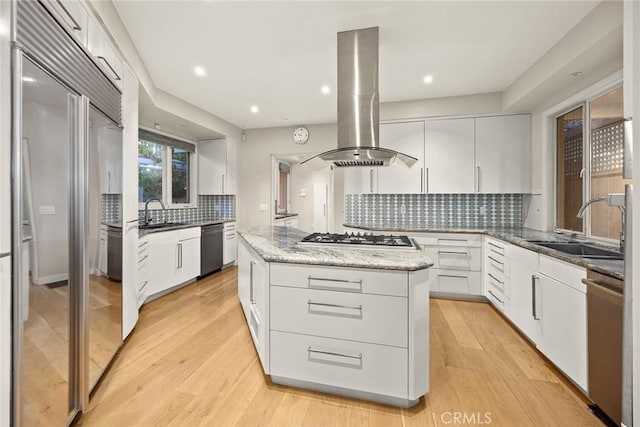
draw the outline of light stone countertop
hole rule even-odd
[[[187,222],[181,222],[177,224],[171,225],[167,225],[166,227],[146,229],[139,229],[139,236],[141,237],[153,233],[168,231],[187,228],[195,227],[199,227],[216,224],[220,224],[230,222],[235,222],[237,219],[222,219],[218,220],[195,221]]]
[[[590,259],[568,254],[528,242],[532,240],[555,242],[567,242],[571,240],[569,236],[552,232],[547,232],[524,228],[497,228],[488,227],[470,228],[414,227],[410,226],[388,227],[382,227],[374,225],[350,224],[344,224],[345,227],[362,229],[368,231],[384,233],[388,232],[409,234],[413,232],[434,232],[484,234],[542,254],[546,255],[623,280],[624,276],[624,260]],[[580,242],[608,249],[612,248],[590,240],[580,239]]]
[[[420,250],[385,248],[353,248],[310,246],[296,244],[309,233],[294,228],[277,226],[263,226],[246,231],[239,231],[239,235],[267,262],[289,263],[375,269],[379,269],[413,271],[425,269],[433,265],[433,261]]]

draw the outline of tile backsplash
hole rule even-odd
[[[388,227],[440,227],[444,228],[453,227],[465,228],[488,227],[521,227],[523,223],[523,213],[524,195],[520,194],[346,194],[345,199],[345,224],[354,225]]]
[[[111,193],[107,194],[102,194],[101,201],[101,214],[102,222],[113,223],[117,223],[121,222],[121,201],[122,199],[121,194],[116,194]]]
[[[188,222],[229,219],[235,219],[236,215],[236,206],[235,195],[198,195],[197,208],[165,209],[167,210],[157,209],[149,209],[150,214],[154,222],[163,222],[167,221],[174,222]],[[142,219],[144,215],[144,210],[139,210],[139,217]],[[153,207],[159,206],[154,203]]]

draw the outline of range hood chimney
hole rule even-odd
[[[409,168],[417,162],[416,158],[392,150],[379,147],[379,105],[378,82],[378,26],[363,29],[341,32],[337,34],[338,70],[337,93],[338,132],[337,149],[325,152],[303,162],[303,164],[317,158],[332,163],[338,167],[361,166],[389,166],[393,164],[401,164]]]

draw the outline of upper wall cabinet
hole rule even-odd
[[[87,47],[88,33],[88,26],[89,14],[83,3],[77,0],[48,0],[43,3],[54,15],[59,23],[66,29],[68,33],[74,36],[83,47]]]
[[[347,167],[345,170],[345,194],[365,194],[378,193],[378,177],[379,167]]]
[[[380,124],[380,147],[390,149],[415,157],[419,160],[409,169],[402,166],[383,167],[378,169],[378,193],[393,193],[419,193],[423,191],[424,157],[424,121],[389,123]]]
[[[426,132],[425,143],[425,193],[475,193],[475,177],[474,173],[475,159],[474,153],[475,141],[475,119],[471,118],[458,119],[430,120],[425,121]]]
[[[236,183],[235,179],[236,171],[236,147],[234,141],[226,138],[221,139],[201,141],[198,144],[198,194],[235,194],[236,190]]]
[[[122,89],[122,78],[124,71],[124,65],[122,60],[118,55],[115,48],[102,28],[96,18],[90,15],[88,21],[88,25],[87,48],[103,72],[118,88]]]
[[[520,115],[500,116],[475,118],[476,160],[476,177],[477,193],[531,193],[531,132],[530,115]]]

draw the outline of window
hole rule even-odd
[[[139,181],[138,198],[140,204],[151,198],[161,199],[165,205],[190,205],[193,200],[192,172],[191,162],[195,149],[195,145],[141,129],[139,129],[138,158]]]
[[[577,213],[585,201],[605,196],[611,193],[623,193],[625,182],[622,177],[624,130],[622,87],[618,87],[602,95],[588,100],[582,105],[556,117],[556,228],[584,234],[593,237],[605,239],[618,239],[622,226],[622,216],[618,209],[600,201],[591,204],[583,218],[577,218]]]

